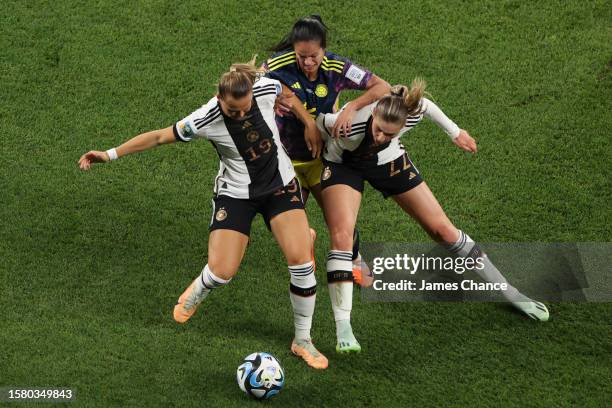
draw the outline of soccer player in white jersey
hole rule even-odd
[[[546,321],[550,317],[546,306],[525,296],[507,282],[505,278],[468,235],[453,225],[409,158],[399,140],[399,136],[419,123],[424,116],[430,118],[448,134],[459,148],[472,153],[477,153],[475,140],[446,116],[433,102],[423,96],[425,83],[415,79],[410,89],[402,85],[397,85],[382,99],[359,110],[353,118],[351,132],[344,137],[332,138],[332,131],[339,113],[318,115],[317,122],[323,136],[327,139],[321,181],[325,216],[330,233],[331,247],[328,257],[327,268],[332,280],[341,280],[351,274],[351,253],[353,232],[360,205],[365,179],[386,198],[391,196],[403,210],[417,221],[435,241],[446,244],[450,250],[459,256],[469,258],[483,257],[484,269],[474,271],[487,282],[509,285],[502,295],[517,308],[535,320]],[[338,290],[331,293],[337,332],[337,352],[359,352],[361,348],[353,333],[350,322],[350,315],[352,307],[352,284],[340,284]]]
[[[252,62],[248,64],[235,64],[220,79],[217,96],[188,116],[169,127],[141,134],[108,151],[90,151],[79,158],[80,169],[89,170],[92,163],[103,163],[127,155],[177,141],[187,142],[198,137],[211,141],[220,158],[220,169],[215,181],[212,218],[208,246],[208,264],[180,297],[174,309],[174,320],[183,324],[195,313],[198,306],[212,291],[229,283],[238,270],[248,244],[251,224],[257,213],[261,213],[268,227],[272,232],[286,258],[290,275],[290,297],[294,313],[295,335],[291,348],[293,353],[300,356],[312,367],[322,370],[328,366],[328,360],[312,344],[310,333],[316,298],[316,284],[312,251],[313,242],[294,169],[281,143],[274,116],[274,103],[282,88],[278,81],[260,76]],[[294,114],[303,119],[307,132],[313,132],[320,137],[315,123],[299,101],[294,104]]]

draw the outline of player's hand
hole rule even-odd
[[[311,153],[313,158],[319,158],[323,147],[323,140],[320,133],[319,129],[315,126],[306,126],[304,133],[305,140],[308,148]]]
[[[352,122],[354,116],[356,111],[349,102],[345,107],[340,113],[337,118],[332,131],[332,136],[335,138],[342,137],[346,137],[350,134]]]
[[[293,92],[289,95],[284,93],[280,93],[282,94],[278,95],[275,101],[274,108],[276,115],[283,117],[287,113],[292,111],[293,105],[291,101],[293,96]]]
[[[80,169],[85,171],[90,169],[93,163],[104,163],[110,161],[110,158],[106,152],[100,151],[90,151],[81,156],[78,162]]]
[[[459,134],[454,140],[453,138],[453,143],[463,150],[469,152],[473,153],[477,153],[477,147],[475,139],[472,138],[467,131],[461,129]]]

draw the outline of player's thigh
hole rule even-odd
[[[291,162],[300,185],[302,188],[308,190],[309,188],[308,176],[307,167],[308,162],[292,160]]]
[[[425,230],[434,240],[446,242],[455,242],[458,237],[458,232],[425,182],[421,182],[418,186],[398,195],[394,195],[393,198],[405,212],[412,216]]]
[[[274,215],[270,221],[270,228],[275,238],[289,265],[301,265],[311,261],[311,249],[312,245],[308,221],[304,209],[293,209]]]
[[[322,190],[321,194],[325,219],[329,230],[333,249],[340,249],[345,250],[345,246],[350,242],[350,246],[347,250],[352,249],[353,233],[354,227],[359,210],[362,193],[364,189],[364,178],[360,171],[354,169],[346,165],[330,162],[324,162],[321,174],[321,181],[320,185]]]
[[[249,236],[241,232],[228,229],[216,229],[210,232],[208,246],[208,264],[211,270],[219,277],[223,279],[231,279],[236,273],[244,256],[249,240]]]
[[[334,184],[323,189],[322,194],[325,217],[330,235],[331,245],[332,249],[343,250],[350,251],[353,246],[353,234],[358,214],[362,196],[361,192],[346,184]]]
[[[309,190],[305,188],[301,188],[301,189],[302,200],[304,204],[305,206],[308,199],[310,194],[310,190]]]
[[[249,239],[251,224],[256,214],[257,201],[238,199],[232,197],[220,195],[213,198],[213,212],[210,227],[208,258],[208,264],[212,271],[221,278],[228,279],[235,275],[243,258]]]
[[[278,190],[266,198],[259,207],[259,210],[263,216],[266,224],[272,232],[286,258],[289,265],[299,265],[308,262],[311,258],[310,252],[311,246],[308,222],[304,208],[301,195],[300,186],[295,178],[284,187]]]
[[[308,163],[305,169],[305,177],[307,181],[307,185],[309,189],[311,189],[320,184],[321,180],[321,174],[323,167],[322,159],[320,157],[309,162]]]
[[[303,202],[306,204],[308,198],[311,192],[312,192],[320,208],[322,208],[321,199],[320,177],[322,168],[322,163],[320,158],[306,162],[292,161],[296,172],[296,175],[302,187]]]
[[[323,205],[322,192],[321,185],[320,183],[310,187],[310,191],[311,193],[314,197],[318,205],[321,209],[323,209]]]

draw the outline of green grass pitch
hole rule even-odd
[[[330,369],[317,373],[289,353],[292,325],[285,261],[260,218],[253,225],[252,242],[237,278],[227,287],[214,293],[188,325],[177,326],[170,315],[178,296],[206,263],[207,233],[213,177],[217,170],[217,157],[208,142],[173,145],[81,172],[75,162],[88,149],[107,149],[140,132],[171,125],[212,97],[216,81],[232,62],[245,61],[257,52],[262,60],[298,17],[319,12],[331,29],[328,49],[366,66],[391,83],[406,83],[419,74],[429,82],[429,91],[446,113],[478,140],[480,151],[474,158],[459,151],[435,125],[426,122],[402,139],[418,167],[454,223],[482,242],[579,242],[612,240],[612,200],[610,132],[612,125],[612,8],[607,1],[390,1],[302,2],[260,1],[238,2],[145,0],[131,2],[4,0],[0,18],[0,386],[70,386],[78,391],[76,406],[99,407],[122,406],[245,406],[251,404],[235,384],[235,368],[252,351],[269,351],[279,357],[287,373],[286,387],[270,406],[527,407],[602,407],[610,401],[612,335],[610,303],[552,303],[550,322],[538,325],[501,304],[362,303],[355,294],[353,325],[365,352],[357,356],[336,356],[333,320],[323,270],[328,241],[320,211],[311,201],[307,212],[320,237],[317,243],[319,293],[313,333],[316,344],[330,359]],[[366,190],[359,221],[363,241],[427,241],[419,226],[371,189]]]

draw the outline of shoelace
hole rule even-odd
[[[314,357],[318,357],[320,354],[317,349],[313,345],[311,340],[307,340],[307,341],[302,342],[302,344],[298,343],[298,344],[308,350],[313,356]]]
[[[194,289],[190,295],[189,295],[185,301],[184,308],[186,310],[188,310],[199,304],[201,300],[200,299],[195,293]]]

